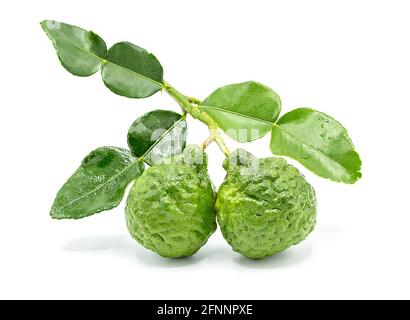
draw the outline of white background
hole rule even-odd
[[[1,41],[0,135],[1,139],[0,176],[0,298],[79,298],[192,299],[359,298],[410,298],[410,212],[409,208],[410,68],[410,9],[408,1],[237,1],[69,1],[11,1],[3,3],[0,15]],[[55,193],[90,150],[103,145],[126,146],[126,133],[130,124],[145,112],[158,108],[178,109],[169,96],[160,93],[149,99],[133,100],[112,94],[102,83],[99,74],[89,78],[73,77],[61,67],[50,42],[39,26],[42,19],[55,19],[91,29],[100,34],[109,46],[118,41],[128,40],[155,53],[164,67],[166,80],[186,94],[204,98],[218,86],[255,79],[272,87],[282,98],[284,112],[300,106],[312,107],[332,115],[346,126],[363,160],[363,177],[356,185],[342,185],[318,178],[297,164],[317,191],[319,211],[317,228],[304,243],[264,261],[250,261],[231,251],[218,230],[203,249],[191,259],[165,260],[146,250],[131,239],[125,227],[122,203],[117,209],[78,221],[52,221],[48,215]],[[222,156],[216,146],[209,146],[209,171],[217,187],[223,179]],[[189,120],[189,143],[201,143],[208,131],[200,122]],[[245,147],[259,156],[269,156],[269,136]],[[235,149],[236,143],[226,138],[230,147]]]

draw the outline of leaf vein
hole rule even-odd
[[[216,107],[206,106],[199,106],[202,108],[206,110],[206,109],[210,109],[235,115],[241,117],[248,118],[252,120],[263,122],[267,124],[272,125],[275,123],[261,118],[251,116],[233,111]]]
[[[153,79],[147,77],[141,74],[129,69],[123,67],[119,65],[107,60],[102,58],[88,50],[80,46],[65,35],[64,36],[65,40],[61,40],[68,43],[84,52],[89,54],[104,64],[110,64],[121,69],[130,73],[145,80],[149,81],[157,85],[162,88],[164,86],[163,83],[161,83]],[[58,48],[56,44],[56,40],[53,38],[46,28],[42,27],[51,40],[58,54],[61,54],[61,52]]]
[[[166,135],[174,129],[178,124],[184,120],[185,120],[184,117],[181,117],[180,119],[176,121],[173,125],[162,134],[147,151],[143,154],[141,158],[145,158],[158,144],[165,136]]]
[[[297,140],[308,147],[321,154],[325,157],[327,158],[341,167],[350,174],[349,172],[349,168],[348,168],[334,159],[329,155],[318,148],[306,142],[300,138],[284,128],[277,124],[274,124],[272,125],[278,128],[284,132]]]
[[[114,179],[118,177],[132,167],[135,163],[139,161],[139,160],[132,162],[127,166],[119,172],[111,177],[101,184],[92,190],[84,194],[79,197],[74,199],[67,203],[59,209],[61,210],[88,196],[104,187]]]

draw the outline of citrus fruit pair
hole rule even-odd
[[[290,165],[283,159],[274,157],[258,159],[244,150],[236,150],[225,160],[223,165],[227,174],[216,195],[207,171],[207,155],[199,146],[187,146],[182,154],[164,160],[147,169],[135,182],[128,197],[126,208],[127,225],[132,237],[144,246],[164,257],[183,257],[193,255],[201,248],[216,229],[216,216],[224,237],[234,250],[247,257],[254,259],[261,259],[282,251],[304,240],[314,228],[316,216],[316,200],[314,190],[296,168]]]

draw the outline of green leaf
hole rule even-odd
[[[94,33],[75,26],[51,20],[45,20],[40,23],[43,29],[51,40],[57,52],[57,54],[64,68],[74,75],[81,76],[90,76],[100,69],[107,54],[107,49],[104,40]]]
[[[256,82],[251,81],[242,83],[229,85],[219,88],[203,101],[202,107],[217,123],[220,128],[229,136],[235,140],[241,142],[249,142],[260,138],[267,134],[278,117],[281,109],[281,101],[279,97],[273,90],[266,86]]]
[[[144,161],[150,165],[154,164],[163,158],[167,158],[182,152],[186,145],[187,125],[184,117],[177,113],[171,111],[161,110],[157,110],[147,113],[135,121],[131,126],[128,132],[128,144],[133,154],[139,157],[143,157]]]
[[[61,188],[58,193],[51,209],[50,215],[56,219],[77,219],[89,216],[96,213],[116,207],[121,201],[124,195],[127,185],[141,175],[144,169],[144,164],[136,158],[127,150],[115,147],[102,147],[93,151],[85,157],[80,166],[76,171]]]
[[[131,98],[144,98],[152,95],[163,88],[163,70],[161,65],[154,55],[139,47],[128,42],[120,42],[111,47],[108,52],[108,63],[104,64],[102,71],[103,80],[106,86],[112,91],[117,94]]]
[[[273,126],[270,147],[272,152],[277,155],[288,156],[298,161],[306,167],[318,175],[338,182],[353,183],[357,181],[361,176],[361,161],[345,128],[338,122],[326,114],[307,108],[299,108],[288,113],[279,119],[277,123]]]

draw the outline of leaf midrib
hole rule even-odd
[[[106,64],[110,64],[136,76],[148,81],[149,81],[159,86],[160,87],[164,87],[163,83],[161,83],[134,71],[121,66],[110,61],[102,58],[88,50],[87,50],[80,46],[65,35],[64,34],[64,38],[67,40],[61,40],[69,43],[73,46],[91,55],[100,61],[103,65]],[[45,31],[49,37],[52,41],[55,47],[57,52],[61,52],[60,51],[55,44],[57,44],[55,40],[48,31],[48,30],[44,28]]]
[[[58,209],[61,210],[62,210],[80,200],[96,192],[107,185],[110,182],[125,172],[130,168],[140,161],[139,159],[135,161],[130,163],[130,164],[120,171],[105,181],[97,187],[90,191],[71,201],[63,206]]]
[[[324,152],[318,148],[306,142],[300,138],[284,128],[279,125],[275,123],[273,125],[300,142],[308,147],[321,154],[326,158],[327,158],[341,167],[350,175],[351,175],[349,169]]]
[[[300,142],[304,145],[323,155],[326,158],[330,160],[338,165],[344,169],[348,174],[350,169],[346,167],[318,148],[306,142],[300,138],[276,123],[263,119],[255,117],[229,110],[215,107],[207,106],[200,106],[206,109],[210,109],[219,111],[235,115],[241,117],[247,118],[255,121],[259,121],[276,127]]]
[[[261,118],[255,117],[240,113],[230,110],[221,108],[203,105],[202,105],[199,107],[206,109],[210,109],[235,115],[239,117],[247,118],[256,121],[263,122],[266,124],[272,125],[275,123]]]
[[[161,135],[154,143],[141,157],[143,159],[159,144],[166,135],[174,129],[177,125],[178,124],[184,120],[186,119],[182,116],[181,117],[181,118],[177,120],[174,124]]]
[[[329,155],[324,152],[318,148],[306,142],[300,138],[276,123],[263,119],[255,117],[229,110],[215,107],[207,106],[200,106],[206,109],[210,109],[219,111],[235,115],[241,117],[247,118],[255,121],[259,121],[274,126],[278,128],[287,134],[300,142],[307,147],[312,149],[322,155],[326,158],[335,163],[340,167],[344,169],[344,171],[350,174],[350,169],[345,166],[337,161]]]
[[[151,83],[155,84],[161,88],[165,87],[164,86],[164,84],[152,79],[145,76],[132,70],[126,68],[112,62],[108,60],[104,59],[101,58],[96,55],[93,54],[96,57],[101,60],[103,64],[110,64],[115,67],[119,68],[133,75],[137,75],[136,76],[148,81],[153,82]],[[93,53],[89,53],[91,54]]]

